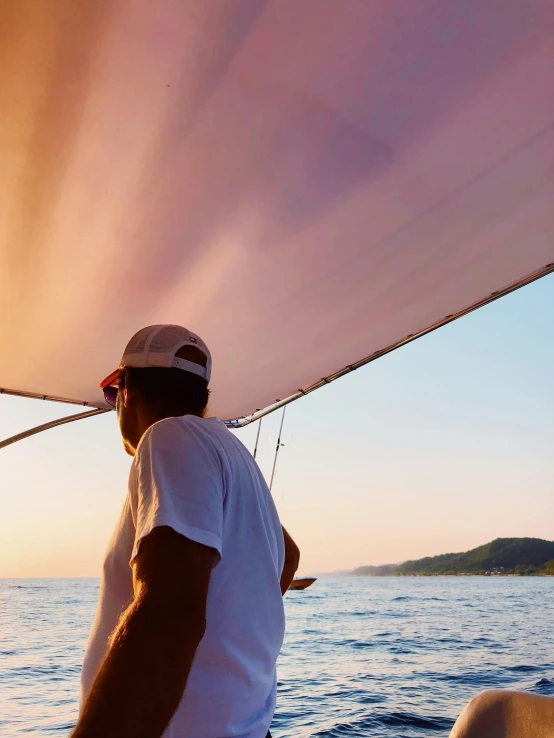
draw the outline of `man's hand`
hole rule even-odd
[[[196,651],[206,628],[206,604],[209,582],[216,554],[213,549],[187,539],[170,528],[165,526],[156,528],[142,540],[138,554],[133,562],[134,600],[122,617],[112,637],[110,647],[93,683],[72,738],[160,738],[181,700]]]
[[[282,595],[284,595],[288,589],[298,568],[300,560],[300,550],[283,526],[283,531],[285,550],[284,566],[281,577],[280,584]]]

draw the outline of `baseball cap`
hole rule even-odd
[[[125,367],[145,368],[147,367],[178,368],[205,378],[208,384],[211,376],[211,356],[208,348],[200,337],[183,327],[176,325],[153,325],[141,329],[131,338],[124,351],[119,367],[99,384],[102,389],[117,383],[121,370]],[[200,350],[206,357],[206,367],[174,355],[184,346],[192,346]]]

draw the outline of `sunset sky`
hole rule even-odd
[[[288,407],[274,493],[282,520],[302,549],[301,573],[308,574],[361,565],[386,563],[470,548],[500,536],[533,536],[554,539],[554,344],[551,338],[554,311],[554,276],[549,276],[381,359]],[[104,550],[125,495],[130,460],[123,451],[113,413],[59,428],[0,450],[0,577],[99,576]],[[2,438],[69,412],[72,407],[4,396],[0,397],[0,434]],[[280,413],[263,420],[259,459],[267,478],[270,474]],[[237,432],[245,444],[253,449],[256,425]]]

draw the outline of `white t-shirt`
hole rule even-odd
[[[81,702],[85,698],[106,651],[108,640],[133,595],[131,562],[138,550],[140,541],[156,526],[168,526],[190,539],[213,548],[219,555],[211,576],[207,604],[206,632],[197,650],[183,698],[163,738],[265,738],[275,709],[276,691],[276,662],[284,634],[284,611],[280,588],[280,578],[284,561],[283,535],[275,505],[258,466],[240,441],[216,418],[202,419],[193,416],[165,419],[152,426],[141,439],[131,468],[128,494],[105,559],[97,612],[86,651],[81,678]]]

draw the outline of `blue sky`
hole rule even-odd
[[[535,536],[554,539],[554,344],[551,337],[554,312],[554,279],[551,275],[380,359],[291,405],[287,410],[274,494],[283,522],[302,547],[302,573],[391,562],[469,548],[500,536]],[[0,450],[0,576],[98,576],[103,553],[123,501],[130,459],[122,450],[113,414],[59,428]],[[1,396],[0,434],[2,438],[73,410],[70,406]],[[270,474],[280,413],[264,419],[258,458],[267,478]],[[248,448],[253,449],[256,426],[236,431]]]

